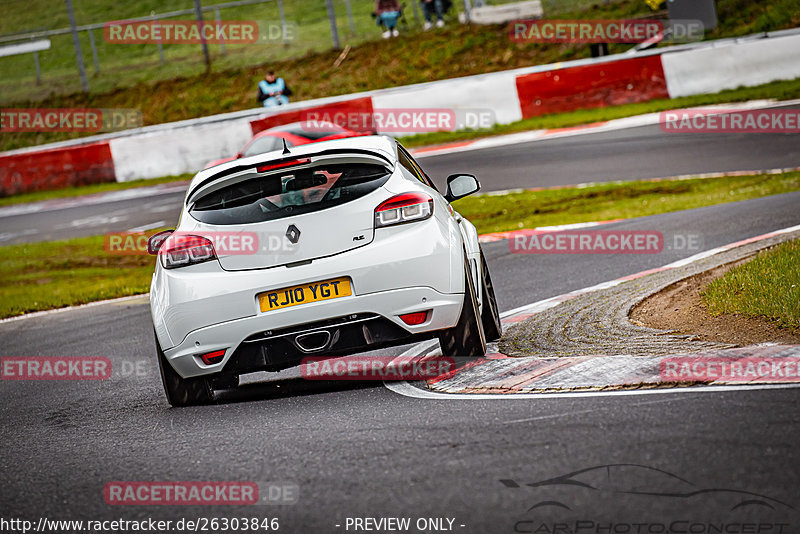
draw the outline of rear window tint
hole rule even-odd
[[[331,164],[322,163],[313,167],[293,170],[289,169],[254,178],[225,187],[199,198],[190,209],[191,216],[204,223],[220,225],[253,223],[278,219],[321,210],[357,199],[381,187],[388,179],[391,173],[383,165],[363,163]]]

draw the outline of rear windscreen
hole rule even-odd
[[[322,163],[310,168],[289,170],[257,177],[222,188],[199,198],[190,209],[191,216],[204,223],[219,225],[252,223],[272,220],[321,210],[357,199],[377,189],[388,180],[390,173],[383,165],[366,163],[327,164]]]

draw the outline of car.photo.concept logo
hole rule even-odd
[[[509,518],[508,532],[523,534],[793,534],[799,521],[798,511],[792,504],[740,485],[734,487],[696,481],[657,467],[631,463],[620,463],[588,467],[555,477],[530,481],[510,478],[497,481],[506,491],[507,502],[518,502],[519,512]]]

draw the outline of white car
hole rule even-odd
[[[487,340],[499,340],[501,329],[496,299],[474,226],[452,209],[450,202],[479,190],[477,178],[467,174],[450,175],[446,195],[439,193],[423,170],[396,140],[383,136],[366,136],[311,144],[240,159],[199,172],[190,183],[176,230],[152,235],[148,249],[158,257],[149,295],[161,374],[168,401],[173,405],[203,404],[214,399],[214,390],[237,387],[240,374],[262,371],[276,371],[297,365],[307,356],[339,356],[438,337],[444,356],[484,356]]]

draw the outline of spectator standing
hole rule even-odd
[[[282,77],[276,77],[274,71],[269,70],[265,76],[264,80],[260,81],[258,85],[258,99],[264,107],[270,107],[289,104],[288,96],[292,94]]]
[[[398,0],[376,0],[374,13],[377,24],[386,29],[382,34],[382,38],[397,37],[399,33],[396,27],[398,21],[401,15],[401,7]]]
[[[420,0],[425,20],[423,28],[425,30],[432,28],[432,19],[435,14],[436,17],[436,26],[440,27],[444,26],[444,14],[450,6],[449,0]]]

